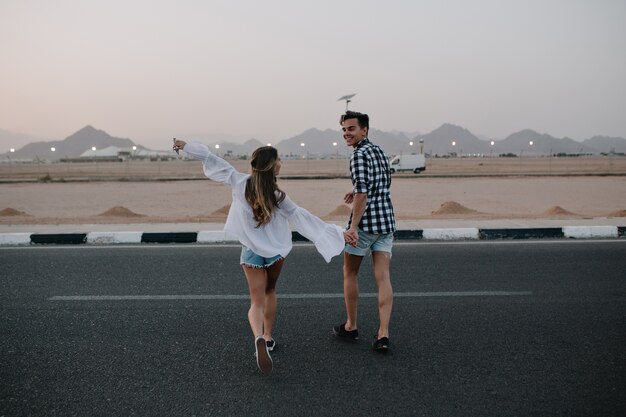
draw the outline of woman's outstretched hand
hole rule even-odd
[[[186,142],[182,140],[175,139],[174,142],[172,149],[177,152],[180,150],[184,149],[184,147],[186,144]]]
[[[358,242],[358,233],[355,231],[347,230],[343,232],[344,238],[345,243],[354,247],[356,247],[356,246]]]

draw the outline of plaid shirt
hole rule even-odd
[[[365,212],[358,226],[363,231],[373,234],[382,234],[393,233],[396,229],[394,212],[390,196],[391,177],[388,157],[378,146],[371,143],[367,137],[357,144],[350,159],[350,170],[354,193],[367,193],[367,199]],[[352,222],[352,213],[348,225],[348,229]]]

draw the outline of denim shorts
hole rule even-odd
[[[240,264],[253,268],[266,268],[272,265],[283,258],[281,255],[278,255],[268,258],[263,257],[257,254],[250,249],[243,245],[240,260]]]
[[[391,254],[393,242],[393,233],[381,234],[371,234],[359,229],[358,232],[358,242],[356,247],[349,245],[345,245],[345,252],[349,254],[360,256],[365,256],[370,249],[373,252],[387,252]]]

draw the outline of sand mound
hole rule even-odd
[[[121,206],[115,206],[98,215],[104,217],[144,217],[145,215],[140,214],[136,213],[125,207]]]
[[[480,212],[470,209],[456,202],[452,201],[447,201],[449,202],[444,202],[438,210],[432,212],[433,215],[439,215],[460,214],[475,214]]]
[[[330,216],[348,216],[352,213],[350,212],[352,211],[350,207],[344,204],[337,206],[333,211],[332,211],[327,215]]]
[[[228,204],[213,212],[211,215],[216,216],[224,216],[228,215],[230,208],[230,206],[232,205]]]
[[[551,215],[555,216],[562,215],[573,215],[575,214],[559,206],[553,206],[544,212],[545,215]]]
[[[13,208],[6,208],[0,211],[0,216],[30,216],[26,213]]]
[[[626,210],[618,210],[612,212],[607,215],[609,217],[626,217]]]

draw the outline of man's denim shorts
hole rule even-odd
[[[363,256],[367,255],[369,249],[373,252],[387,252],[391,254],[393,242],[393,233],[383,234],[371,234],[359,229],[358,232],[358,242],[356,247],[349,245],[345,245],[345,251],[346,253],[358,256]]]
[[[272,265],[283,258],[281,255],[278,255],[268,258],[263,257],[257,254],[250,249],[243,245],[240,260],[240,264],[253,268],[266,268]]]

